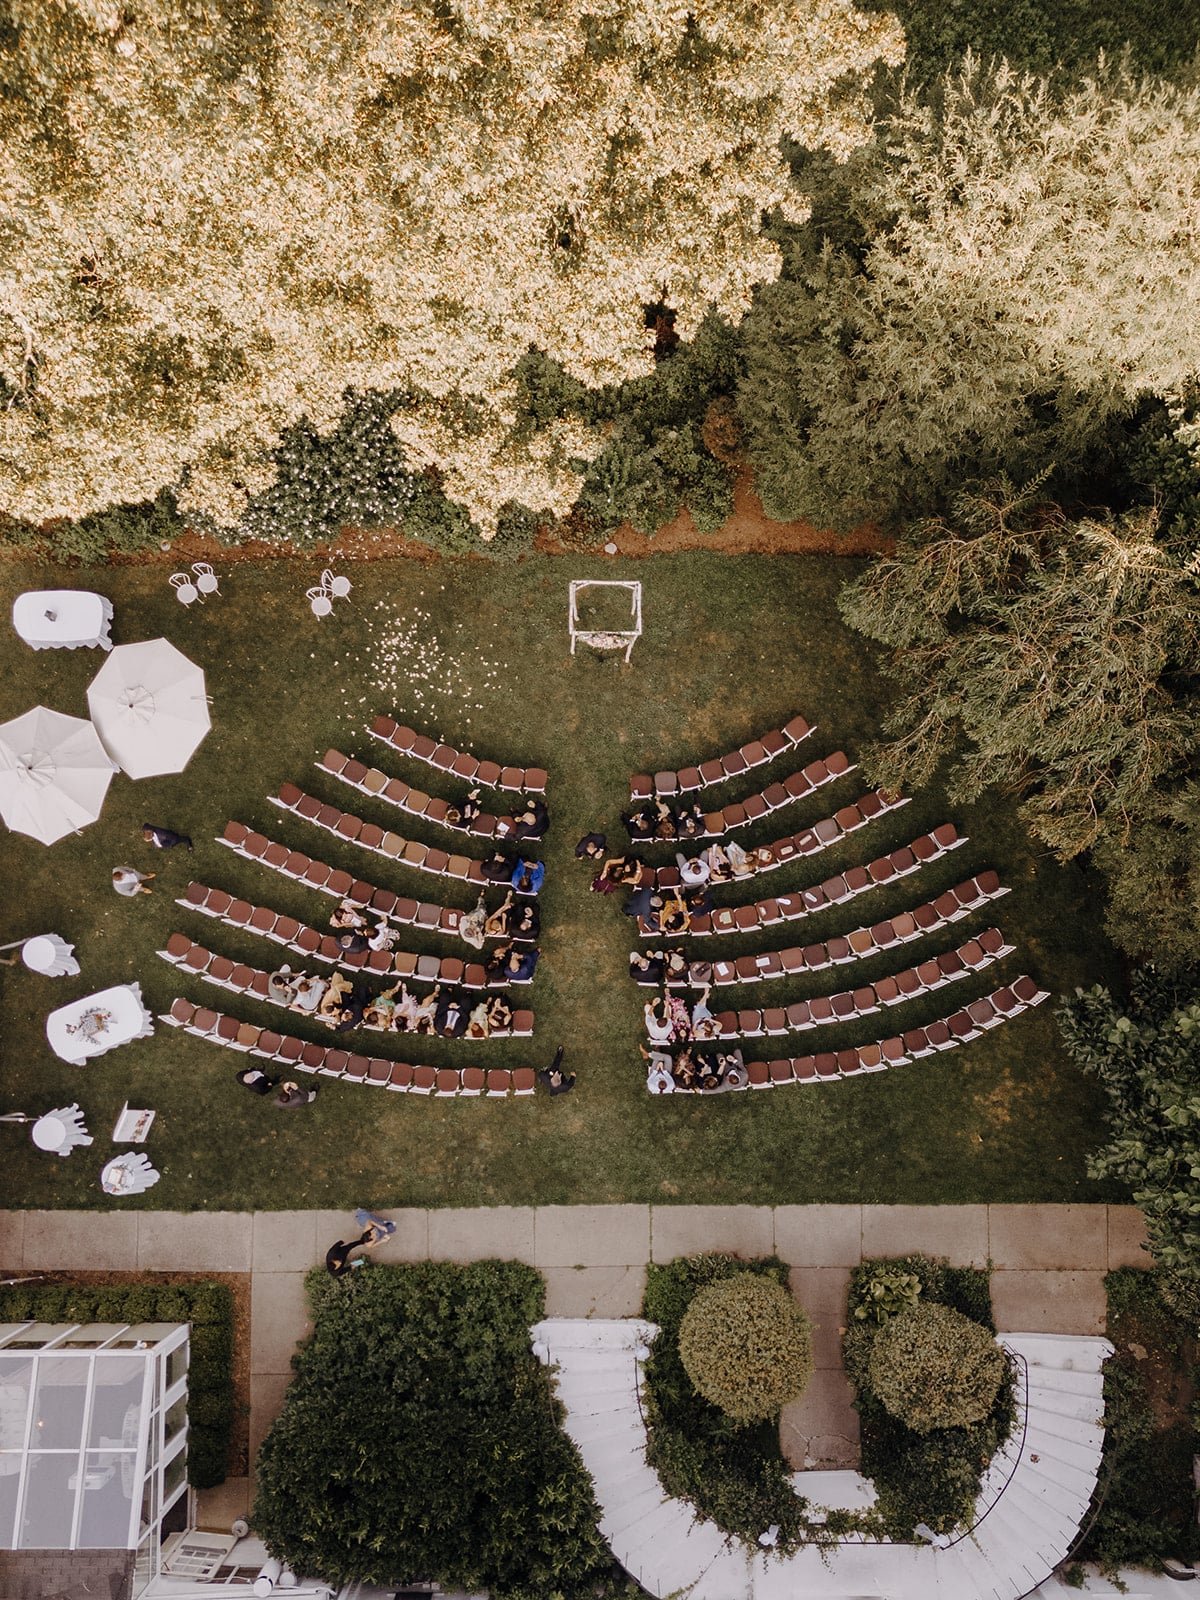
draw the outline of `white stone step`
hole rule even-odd
[[[1085,1448],[1091,1452],[1093,1459],[1098,1458],[1102,1450],[1104,1431],[1097,1423],[1063,1415],[1039,1405],[1035,1412],[1031,1412],[1028,1425],[1035,1426],[1042,1431]]]
[[[1049,1367],[1038,1364],[1030,1364],[1028,1368],[1030,1382],[1038,1393],[1059,1393],[1091,1396],[1103,1392],[1103,1375],[1101,1370],[1080,1370]]]
[[[632,1554],[657,1538],[665,1544],[686,1539],[694,1518],[691,1508],[677,1500],[665,1500],[660,1497],[657,1501],[628,1505],[613,1515],[606,1506],[599,1525],[603,1535],[613,1547]]]
[[[658,1331],[656,1325],[636,1319],[563,1319],[544,1319],[530,1330],[532,1341],[546,1344],[553,1355],[555,1350],[597,1351],[614,1350],[631,1350],[640,1344],[650,1345]]]
[[[1047,1458],[1039,1458],[1038,1462],[1024,1461],[1015,1483],[1019,1483],[1022,1489],[1054,1509],[1055,1514],[1061,1516],[1064,1523],[1081,1518],[1091,1500],[1092,1487],[1070,1479],[1065,1472],[1060,1472],[1058,1463]]]
[[[998,1570],[982,1551],[969,1540],[961,1540],[945,1549],[932,1551],[929,1562],[939,1595],[969,1597],[973,1600],[1011,1600],[1015,1592],[1005,1572]]]
[[[571,1435],[582,1448],[603,1442],[628,1441],[635,1448],[644,1454],[645,1440],[645,1431],[637,1414],[605,1413],[590,1415],[571,1413]]]
[[[1025,1567],[1038,1574],[1038,1582],[1056,1567],[1066,1554],[1070,1544],[1070,1537],[1055,1536],[1033,1523],[1017,1505],[1010,1506],[1006,1496],[995,1506],[975,1531],[975,1536],[993,1564],[997,1564],[998,1550],[1017,1551]]]
[[[1003,1334],[1002,1339],[1003,1344],[1022,1356],[1031,1367],[1035,1365],[1063,1370],[1086,1371],[1098,1371],[1107,1357],[1113,1353],[1113,1348],[1107,1339],[1093,1337],[1085,1338],[1068,1335],[1040,1334]]]
[[[755,1593],[748,1557],[738,1549],[721,1550],[688,1592],[688,1600],[750,1600]]]
[[[1095,1425],[1103,1413],[1102,1395],[1098,1392],[1092,1396],[1065,1393],[1042,1388],[1031,1384],[1031,1408]]]
[[[1054,1462],[1056,1474],[1060,1480],[1082,1492],[1086,1489],[1089,1495],[1096,1479],[1099,1462],[1099,1452],[1059,1438],[1031,1424],[1026,1433],[1024,1463],[1031,1463],[1031,1458],[1037,1456],[1039,1465]]]
[[[628,1413],[636,1417],[641,1426],[642,1411],[635,1386],[628,1382],[622,1385],[605,1383],[600,1385],[586,1382],[574,1374],[569,1382],[558,1384],[558,1397],[571,1412],[578,1414],[592,1414],[603,1411]]]
[[[578,1447],[585,1466],[597,1484],[597,1500],[602,1506],[603,1497],[599,1486],[601,1482],[608,1484],[615,1478],[645,1462],[645,1437],[632,1442],[624,1437],[601,1440],[581,1440],[575,1434],[568,1422],[567,1432]]]
[[[1030,1537],[1042,1540],[1047,1536],[1054,1541],[1065,1539],[1069,1543],[1074,1536],[1073,1530],[1068,1536],[1070,1521],[1052,1504],[1030,1489],[1021,1478],[1017,1478],[1009,1486],[1002,1501],[1010,1513],[1018,1515],[1030,1529]]]
[[[632,1467],[607,1489],[603,1509],[605,1513],[617,1514],[629,1506],[653,1503],[667,1498],[657,1473],[643,1462],[640,1467]]]

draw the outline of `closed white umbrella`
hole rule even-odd
[[[0,727],[0,815],[9,828],[50,844],[67,833],[78,831],[98,818],[115,767],[90,722],[39,706]]]
[[[93,721],[106,750],[132,779],[182,771],[211,726],[203,670],[163,638],[115,647],[87,690],[87,698]]]

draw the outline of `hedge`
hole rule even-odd
[[[197,1489],[211,1488],[226,1478],[233,1414],[233,1301],[228,1285],[203,1280],[193,1284],[155,1284],[143,1283],[95,1285],[64,1283],[0,1286],[0,1322],[93,1323],[187,1322],[191,1325],[188,1388],[188,1482]]]
[[[777,1417],[784,1405],[798,1398],[812,1377],[811,1325],[787,1289],[764,1275],[743,1272],[703,1288],[695,1295],[683,1319],[678,1340],[680,1358],[699,1393],[718,1406],[735,1421],[744,1423]]]

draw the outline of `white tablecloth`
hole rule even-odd
[[[112,603],[106,598],[91,591],[58,590],[26,592],[13,602],[12,617],[15,630],[24,641],[34,649],[100,647],[106,650],[112,649],[109,634],[113,612]]]
[[[153,1033],[152,1017],[143,1004],[139,983],[118,985],[75,1001],[52,1012],[46,1019],[46,1034],[50,1046],[61,1059],[76,1065],[136,1038],[149,1036]],[[103,1027],[91,1036],[80,1026],[85,1016],[94,1011],[108,1014]]]

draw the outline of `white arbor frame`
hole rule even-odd
[[[642,587],[640,581],[604,580],[571,580],[570,585],[569,624],[571,644],[570,653],[574,656],[577,640],[596,649],[623,649],[626,663],[630,661],[633,647],[642,632]],[[627,630],[592,631],[581,628],[577,602],[579,594],[587,589],[606,587],[626,590],[630,597],[631,624]]]

